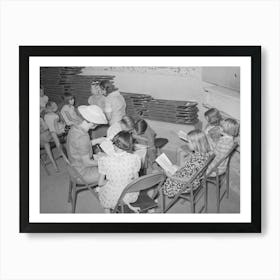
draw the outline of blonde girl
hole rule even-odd
[[[174,197],[181,189],[186,186],[182,183],[177,183],[176,178],[184,179],[188,180],[197,172],[201,169],[209,158],[210,148],[207,138],[204,132],[200,130],[194,130],[190,132],[189,131],[188,136],[189,141],[188,146],[189,152],[181,166],[178,169],[172,177],[168,174],[168,178],[165,183],[163,187],[164,194],[170,197]],[[200,180],[195,180],[193,183],[193,190],[200,186]],[[186,188],[186,193],[188,190]]]

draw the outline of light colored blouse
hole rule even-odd
[[[101,187],[99,193],[99,197],[101,205],[105,208],[114,208],[122,192],[127,185],[133,180],[135,175],[139,172],[141,165],[141,160],[137,155],[128,153],[124,151],[120,153],[115,153],[114,155],[101,157],[98,162],[98,167],[99,173],[106,176],[107,183]],[[137,200],[139,193],[130,193],[125,196],[123,200],[126,204],[135,202]]]

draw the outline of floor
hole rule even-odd
[[[48,175],[41,165],[40,188],[40,213],[71,213],[71,205],[67,202],[69,182],[65,164],[62,159],[58,159],[57,162],[60,169],[60,173],[55,173],[51,165],[48,165],[48,169],[51,175]],[[229,198],[224,197],[221,203],[220,213],[240,213],[239,181],[239,176],[230,176],[230,182],[231,189]],[[104,209],[100,205],[97,199],[88,191],[83,191],[78,194],[76,209],[76,213],[103,213]],[[210,185],[208,197],[208,213],[216,213],[216,196],[215,187]],[[180,201],[170,209],[167,213],[190,213],[190,206],[188,202],[184,203]],[[196,208],[198,211],[202,206],[202,198],[200,203],[199,201]],[[236,168],[235,163],[233,169],[234,171]],[[173,157],[170,153],[168,156]],[[166,151],[167,155],[168,151]]]

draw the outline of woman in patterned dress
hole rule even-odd
[[[114,137],[112,141],[114,145],[115,152],[113,155],[101,157],[98,161],[98,169],[100,174],[99,181],[99,198],[101,205],[105,208],[105,212],[108,213],[115,207],[121,194],[124,189],[133,179],[138,178],[138,173],[140,169],[141,165],[141,161],[140,157],[132,153],[133,143],[132,134],[126,131],[121,131]],[[137,200],[139,193],[134,192],[125,195],[123,200],[131,210],[136,212],[139,210],[137,208],[129,205]]]
[[[194,174],[200,170],[209,158],[210,148],[207,138],[204,132],[200,130],[194,130],[188,133],[188,138],[189,142],[188,144],[190,152],[185,158],[184,161],[183,166],[178,169],[173,176],[168,176],[168,178],[164,184],[163,188],[164,194],[170,197],[174,197],[181,189],[185,187],[185,184],[177,182],[176,178],[182,179],[183,178],[187,180],[191,178]],[[200,180],[195,180],[192,184],[194,191],[200,184]],[[188,187],[185,192],[189,191]]]

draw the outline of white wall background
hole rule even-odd
[[[0,242],[0,279],[209,279],[280,279],[279,262],[280,220],[279,213],[279,126],[275,125],[279,122],[279,30],[279,1],[209,1],[117,1],[8,1],[2,0],[0,4],[1,68],[1,111],[1,137]],[[263,45],[262,69],[263,157],[263,190],[262,194],[263,208],[263,234],[154,234],[117,234],[19,234],[18,157],[18,45],[103,45]]]

